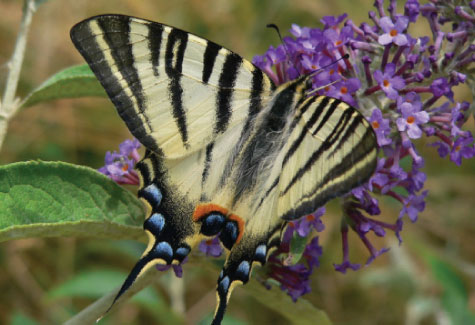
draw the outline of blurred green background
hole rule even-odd
[[[406,221],[403,233],[404,244],[400,247],[391,237],[373,240],[380,246],[391,246],[391,251],[376,260],[370,267],[343,275],[333,270],[332,264],[341,262],[338,202],[330,204],[324,220],[327,228],[320,236],[324,251],[320,269],[314,273],[311,293],[304,297],[326,312],[334,324],[464,324],[475,317],[475,159],[465,161],[460,168],[446,159],[440,159],[433,147],[427,147],[424,138],[417,148],[426,159],[427,185],[429,192],[426,209],[415,225]],[[276,23],[286,36],[291,23],[307,26],[320,26],[319,19],[325,15],[338,15],[346,11],[357,24],[367,19],[367,12],[372,9],[373,0],[271,0],[226,1],[214,0],[138,1],[134,0],[93,1],[50,0],[43,4],[34,16],[18,92],[21,98],[55,72],[83,61],[69,40],[69,30],[77,22],[90,16],[103,13],[122,13],[161,22],[188,30],[226,46],[249,59],[279,42],[275,32],[264,27],[268,23]],[[0,324],[55,324],[63,322],[105,293],[119,285],[143,249],[143,244],[87,238],[17,240],[0,244]],[[22,110],[11,122],[0,156],[0,164],[36,159],[65,161],[97,168],[102,165],[105,151],[115,149],[130,134],[107,99],[88,98],[71,100],[60,100]],[[162,276],[155,286],[143,294],[142,298],[127,304],[105,319],[108,324],[167,324],[165,313],[173,299],[168,293],[170,273]],[[191,324],[214,312],[214,290],[217,274],[192,261],[185,266],[185,313],[181,315]],[[231,324],[284,324],[288,322],[254,299],[243,287],[236,290],[227,315]],[[7,62],[12,53],[21,17],[23,0],[0,0],[0,89],[3,89]],[[364,264],[368,254],[356,236],[351,236],[351,261]],[[383,220],[392,221],[398,216],[400,206],[382,199]],[[456,94],[456,99],[472,101],[468,92],[462,88]],[[472,116],[468,127],[474,132],[474,121]]]

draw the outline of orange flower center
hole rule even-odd
[[[208,239],[207,241],[206,239],[206,244],[208,245],[212,245],[213,240],[212,239]]]
[[[128,169],[128,164],[124,164],[122,168],[122,169],[125,173]]]
[[[398,31],[394,29],[392,29],[389,34],[393,37],[397,35],[398,33]]]
[[[329,87],[327,86],[323,88],[325,89],[324,90],[327,92],[329,91]]]
[[[313,70],[317,70],[317,66],[316,65],[312,65],[311,67]]]
[[[410,115],[412,116],[407,117],[407,123],[411,124],[415,122],[415,120],[414,116]]]
[[[374,129],[378,129],[380,125],[377,121],[373,121],[372,124],[372,125]]]
[[[461,148],[461,146],[459,145],[455,147],[455,151],[458,152]]]
[[[340,91],[342,94],[346,94],[348,91],[347,87],[343,86],[344,87],[341,87]]]
[[[384,87],[388,87],[390,83],[389,82],[387,79],[384,79],[383,82]]]
[[[333,75],[335,72],[334,68],[333,70],[332,68],[329,72],[330,75]]]
[[[308,215],[306,216],[306,220],[310,222],[316,219],[315,218],[314,216],[310,214],[311,215]]]
[[[343,41],[339,40],[335,43],[337,46],[342,44],[342,42]]]

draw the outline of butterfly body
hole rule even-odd
[[[147,249],[126,280],[116,299],[148,268],[156,264],[180,264],[200,240],[218,235],[223,245],[229,252],[217,286],[218,305],[213,323],[221,322],[231,292],[235,285],[248,282],[253,264],[264,264],[268,256],[280,243],[281,232],[286,222],[313,212],[332,198],[343,194],[367,180],[375,169],[377,152],[374,132],[361,114],[344,102],[324,96],[308,96],[310,76],[304,76],[277,87],[262,71],[236,54],[212,42],[172,27],[132,17],[117,15],[91,17],[72,28],[71,38],[100,81],[131,132],[147,149],[145,156],[136,166],[141,181],[139,195],[149,210],[143,227],[150,239]]]

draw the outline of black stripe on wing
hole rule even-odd
[[[307,130],[311,129],[318,119],[326,106],[327,106],[330,99],[329,97],[324,97],[320,102],[310,118],[306,123],[303,132],[299,136],[292,144],[290,148],[286,154],[283,161],[283,166],[285,166],[287,162],[293,155],[307,134]],[[303,112],[307,110],[310,105],[319,97],[315,96],[305,103],[302,109]],[[303,115],[301,113],[300,117]]]
[[[300,193],[295,207],[291,207],[279,217],[290,220],[312,212],[332,198],[345,194],[351,189],[367,181],[376,168],[376,161],[377,147],[375,134],[370,125],[365,121],[364,117],[353,108],[335,99],[330,99],[327,103],[327,112],[311,135],[317,135],[327,120],[338,111],[340,115],[336,124],[320,146],[316,147],[314,153],[308,153],[308,158],[303,166],[297,170],[290,181],[280,193],[281,197],[287,195],[298,182],[304,182],[302,178],[322,158],[323,154],[331,150],[325,157],[331,157],[335,155],[342,149],[343,145],[352,139],[357,141],[349,152],[342,156],[330,168],[318,183],[313,184],[313,188],[304,193]],[[364,134],[356,137],[355,131],[363,126]],[[356,166],[367,158],[371,156],[372,160]],[[334,181],[349,172],[346,178]],[[298,146],[291,152],[294,154],[298,153]],[[301,133],[308,136],[308,128]],[[334,184],[329,185],[333,180]]]
[[[359,162],[365,158],[369,154],[376,149],[371,138],[373,134],[372,130],[368,128],[366,132],[351,152],[349,152],[346,156],[342,157],[341,162],[333,167],[325,176],[321,182],[316,184],[310,193],[315,193],[320,188],[324,186],[334,179],[349,171]],[[343,194],[342,191],[346,192],[350,188],[356,187],[361,184],[370,177],[366,175],[371,175],[376,166],[376,159],[372,164],[368,164],[364,166],[363,170],[358,170],[352,177],[348,178],[346,182],[336,183],[335,186],[342,188],[339,190],[332,189],[332,191],[336,192],[336,196]],[[313,195],[308,195],[302,196],[303,199],[311,197]]]
[[[76,47],[85,59],[104,88],[131,132],[144,146],[158,153],[162,152],[154,140],[150,135],[151,125],[146,116],[142,115],[145,121],[146,125],[137,114],[134,102],[124,91],[124,86],[129,88],[138,106],[137,109],[142,113],[145,109],[145,105],[142,86],[133,63],[132,45],[129,40],[130,18],[125,16],[108,15],[93,17],[77,24],[71,29],[70,36]],[[98,41],[102,36],[110,49],[114,62],[108,62],[103,52],[107,49],[101,47]],[[111,65],[116,65],[127,85],[123,85],[113,73]],[[96,23],[100,30],[92,30],[91,26]]]
[[[232,114],[231,104],[232,100],[232,96],[239,69],[242,63],[242,58],[238,55],[231,52],[226,57],[219,79],[219,88],[216,100],[216,104],[217,108],[216,115],[217,118],[215,128],[215,133],[223,133],[226,129]]]
[[[337,131],[336,126],[332,131],[332,132],[318,148],[310,157],[306,162],[295,174],[291,181],[282,192],[282,195],[285,195],[296,182],[301,179],[306,172],[312,168],[312,167],[325,151],[326,151],[335,143],[338,138],[333,136]],[[331,99],[331,103],[326,113],[316,130],[320,130],[324,123],[328,120],[335,110],[338,105],[341,104],[341,101],[335,99]],[[309,132],[305,128],[302,132]],[[341,117],[339,123],[341,123],[342,119]]]
[[[173,108],[172,112],[179,130],[185,148],[188,148],[188,133],[186,119],[186,114],[183,105],[183,88],[181,84],[182,70],[184,55],[188,40],[188,33],[178,29],[173,28],[168,36],[165,57],[165,71],[170,79],[169,82],[170,101]]]
[[[342,103],[339,99],[330,98],[326,97],[330,100],[328,102],[330,106],[328,108],[325,115],[324,116],[320,122],[317,127],[312,133],[312,135],[316,135],[326,123],[331,116],[332,116],[335,111],[335,109]],[[343,104],[346,105],[347,107],[347,104]]]
[[[298,123],[301,119],[303,115],[308,109],[320,96],[314,96],[309,98],[302,97],[306,100],[303,101],[299,101],[300,105],[298,108],[298,112],[291,124],[289,131],[293,130]],[[310,119],[306,124],[305,127],[311,128],[318,118],[325,107],[328,103],[328,97],[323,97],[323,98],[315,110]],[[302,132],[296,140],[292,144],[290,148],[287,152],[283,160],[282,166],[284,167],[287,163],[290,158],[295,152],[303,140],[307,132]],[[270,187],[265,192],[256,208],[257,209],[262,205],[265,200],[279,183],[280,175],[275,178]]]
[[[201,184],[203,188],[209,175],[209,170],[211,165],[212,157],[214,146],[214,142],[212,142],[206,146],[205,160],[203,168]],[[201,193],[204,194],[204,193],[205,192]]]
[[[213,68],[217,57],[219,52],[222,47],[219,45],[213,42],[209,41],[207,41],[207,45],[203,56],[203,65],[202,80],[204,83],[208,83],[210,77],[213,71]]]
[[[156,77],[160,76],[159,75],[160,55],[162,39],[163,30],[163,26],[155,23],[148,24],[149,30],[148,36],[149,42],[149,49],[151,53],[151,57],[153,72]]]
[[[346,193],[351,189],[356,187],[368,181],[372,174],[376,168],[377,160],[375,159],[370,163],[365,165],[354,173],[353,177],[349,177],[342,181],[329,186],[317,195],[314,194],[318,189],[337,177],[354,168],[355,164],[365,158],[370,154],[377,151],[376,143],[374,133],[371,129],[367,129],[364,137],[360,139],[359,143],[355,148],[358,153],[351,152],[346,156],[342,158],[341,162],[330,170],[321,183],[316,184],[312,190],[307,194],[301,197],[301,202],[295,207],[291,208],[279,217],[285,220],[292,220],[313,212],[318,208],[322,206],[330,200]]]

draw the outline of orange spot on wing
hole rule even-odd
[[[208,215],[212,212],[218,212],[225,216],[228,214],[228,210],[216,204],[208,203],[210,204],[201,204],[196,206],[194,211],[193,214],[193,221],[197,221],[203,217]]]
[[[244,233],[244,229],[245,223],[243,219],[242,219],[238,216],[234,214],[232,214],[228,216],[228,219],[236,222],[238,226],[239,233],[235,243],[234,245],[237,245],[240,241],[241,240]]]
[[[205,204],[201,204],[196,206],[192,217],[193,221],[197,222],[202,218],[207,216],[213,212],[217,212],[222,214],[224,216],[229,220],[236,222],[238,229],[238,236],[235,243],[236,245],[241,240],[244,233],[245,224],[244,220],[240,217],[234,214],[229,214],[228,210],[216,204],[210,203]]]

